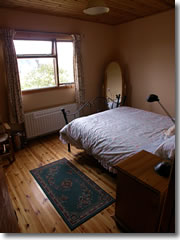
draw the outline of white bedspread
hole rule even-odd
[[[78,148],[83,149],[89,154],[94,156],[102,165],[105,168],[112,172],[115,172],[113,165],[126,158],[142,150],[145,150],[153,153],[164,139],[163,131],[171,126],[172,123],[169,117],[129,107],[120,107],[117,108],[88,116],[75,119],[63,128],[60,132],[60,140],[64,143],[70,143]]]

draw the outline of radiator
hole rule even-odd
[[[26,135],[28,139],[54,132],[62,128],[65,124],[64,118],[62,112],[61,113],[61,108],[65,108],[66,111],[75,112],[77,108],[77,104],[75,103],[73,104],[63,105],[56,107],[33,112],[25,113],[25,123]],[[72,117],[68,120],[70,121],[74,118]]]

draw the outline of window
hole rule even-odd
[[[60,86],[74,83],[73,60],[73,45],[72,41],[43,40],[14,40],[14,42],[18,63],[19,74],[20,76],[21,90],[31,90],[45,88],[56,87]]]

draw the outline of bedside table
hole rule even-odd
[[[117,175],[117,188],[116,197],[115,218],[116,222],[128,232],[134,232],[143,233],[147,232],[151,233],[154,232],[158,232],[162,207],[164,202],[168,187],[169,179],[158,175],[154,170],[155,165],[162,161],[162,159],[146,151],[142,151],[138,153],[121,162],[115,166],[118,172]]]

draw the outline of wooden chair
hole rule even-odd
[[[15,159],[15,158],[13,146],[12,140],[11,129],[8,123],[1,123],[0,130],[0,160],[3,160],[4,158],[8,158],[11,164]]]

